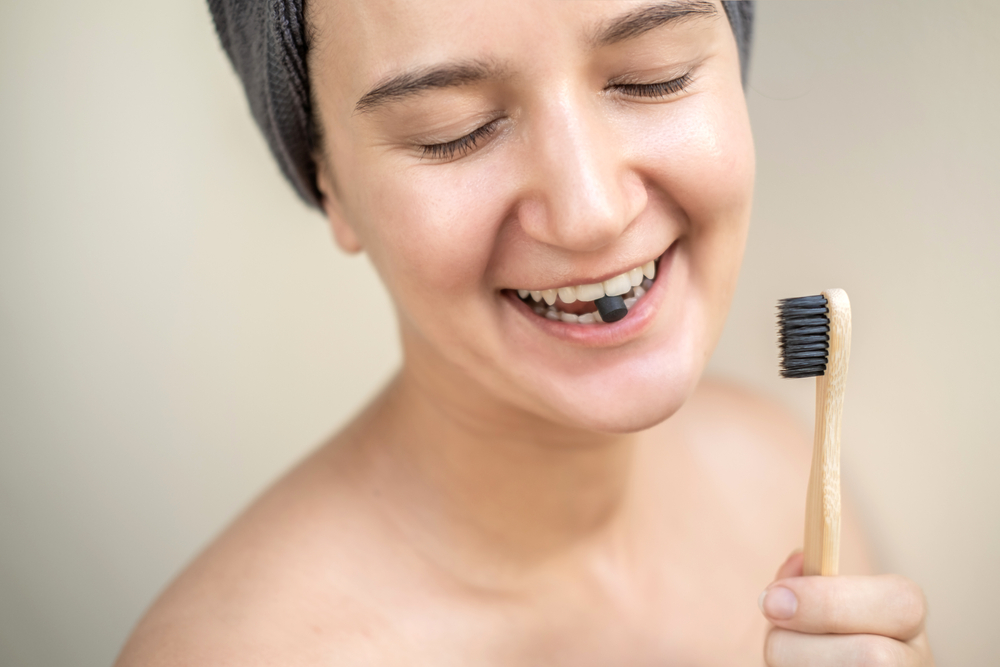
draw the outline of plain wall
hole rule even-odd
[[[0,1],[0,664],[20,667],[108,665],[141,612],[170,578],[266,484],[348,419],[400,363],[391,304],[366,260],[337,252],[321,219],[298,202],[266,151],[201,1],[142,3],[126,0],[31,2]],[[852,295],[854,338],[844,429],[845,479],[874,541],[883,568],[914,577],[929,595],[931,638],[941,665],[1000,665],[1000,646],[992,637],[998,622],[1000,543],[1000,449],[993,428],[998,405],[1000,246],[997,187],[1000,170],[1000,2],[788,2],[762,1],[748,96],[758,149],[758,183],[754,220],[740,287],[712,369],[784,400],[810,428],[812,382],[777,379],[774,333],[774,301],[839,285]]]

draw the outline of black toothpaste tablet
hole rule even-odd
[[[620,296],[606,296],[595,300],[595,304],[600,314],[602,320],[607,323],[615,322],[625,317],[628,313],[628,309],[625,304],[624,299]]]

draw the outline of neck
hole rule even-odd
[[[408,364],[387,390],[371,423],[375,434],[366,450],[379,496],[408,540],[448,570],[491,567],[490,579],[495,579],[497,567],[519,570],[560,555],[598,537],[611,534],[628,512],[637,436],[598,434],[561,426],[488,398],[482,388],[463,386],[457,392],[427,383]]]

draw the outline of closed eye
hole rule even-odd
[[[442,160],[451,160],[457,156],[461,157],[475,150],[480,141],[492,135],[498,128],[502,118],[497,118],[458,139],[447,142],[420,146],[421,150],[421,157]]]
[[[665,98],[683,91],[689,86],[693,78],[689,72],[682,76],[668,81],[648,84],[628,83],[613,83],[609,85],[608,89],[616,91],[630,97],[645,98]]]
[[[495,133],[503,119],[498,118],[453,141],[434,144],[420,145],[421,157],[439,160],[451,160],[465,155],[474,151],[480,142]],[[682,76],[668,81],[648,84],[630,83],[614,83],[609,85],[608,89],[617,91],[629,97],[640,98],[662,99],[681,92],[689,86],[693,79],[689,72]]]

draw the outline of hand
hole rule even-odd
[[[933,667],[934,663],[925,632],[926,602],[921,589],[910,580],[898,575],[866,576],[802,577],[803,556],[800,552],[792,555],[779,570],[775,581],[762,594],[759,601],[762,612],[773,625],[765,642],[765,660],[767,667],[832,667],[836,666]]]

